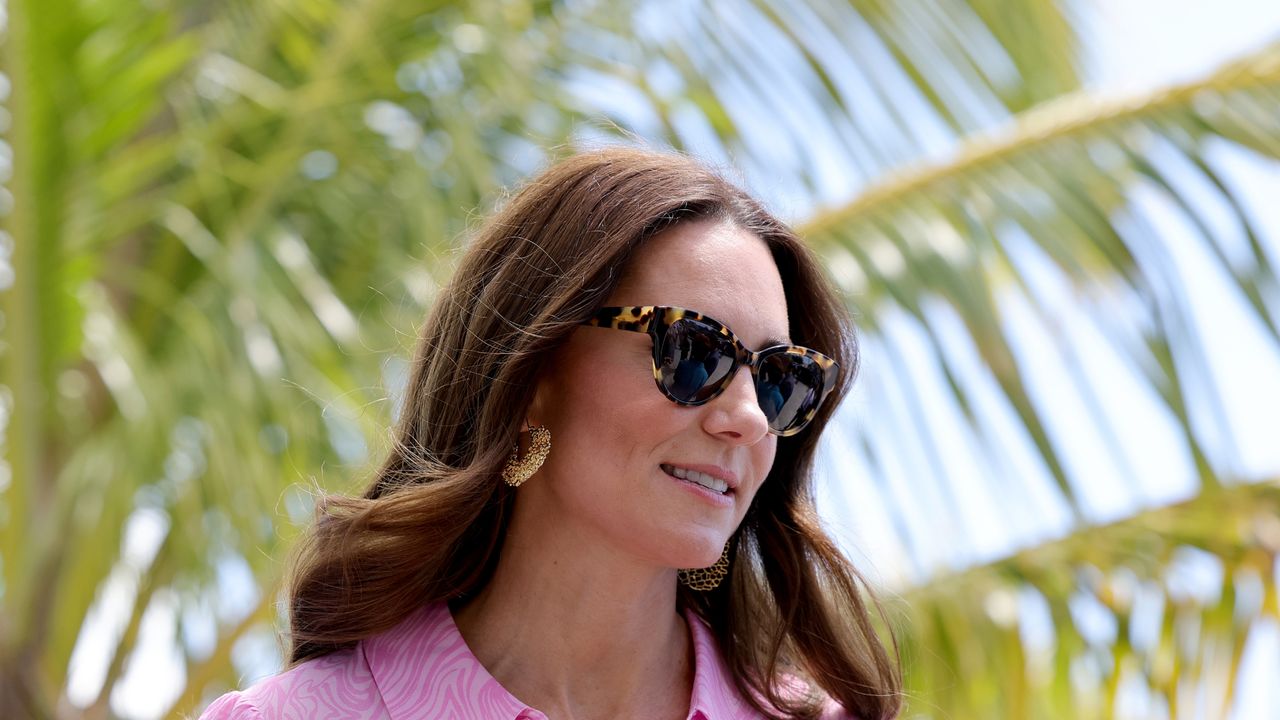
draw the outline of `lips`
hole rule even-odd
[[[702,486],[713,492],[723,495],[732,494],[733,490],[732,485],[724,479],[696,469],[664,463],[660,467],[669,476]]]

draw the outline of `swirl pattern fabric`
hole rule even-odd
[[[309,660],[283,673],[265,679],[246,690],[229,692],[216,699],[199,718],[206,720],[548,720],[545,714],[521,702],[496,681],[473,655],[459,631],[445,602],[426,605],[392,630],[366,640],[349,649]],[[687,609],[684,613],[694,646],[695,677],[687,720],[748,720],[762,717],[739,694],[708,627]],[[827,717],[840,717],[832,705]]]

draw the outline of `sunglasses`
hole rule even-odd
[[[602,308],[582,324],[649,334],[653,342],[653,375],[660,391],[676,404],[693,406],[705,404],[723,392],[740,366],[745,365],[751,369],[759,404],[768,420],[770,433],[783,437],[797,434],[810,422],[827,396],[835,386],[840,367],[834,359],[808,348],[790,345],[777,345],[755,352],[747,348],[726,325],[696,311],[671,306],[611,306]]]

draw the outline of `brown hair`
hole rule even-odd
[[[815,258],[791,230],[736,186],[684,155],[630,149],[608,149],[571,157],[534,178],[480,229],[426,318],[390,454],[361,498],[326,496],[317,508],[317,521],[297,548],[290,584],[291,666],[391,628],[422,604],[470,595],[485,584],[496,563],[517,493],[500,481],[500,471],[515,444],[542,364],[611,293],[636,246],[676,222],[700,218],[726,220],[756,234],[768,244],[782,278],[794,341],[836,358],[842,370],[836,389],[809,425],[797,435],[778,439],[774,464],[734,537],[730,579],[714,591],[699,593],[680,587],[679,601],[708,622],[744,696],[770,717],[810,717],[818,714],[820,696],[789,691],[786,675],[807,679],[857,716],[866,720],[896,717],[901,705],[896,640],[891,655],[878,637],[862,595],[867,584],[824,531],[815,512],[812,483],[814,457],[820,434],[857,375],[858,351],[851,320]]]

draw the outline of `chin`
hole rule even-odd
[[[729,540],[730,534],[703,528],[704,532],[691,535],[685,540],[679,544],[672,556],[671,566],[681,568],[704,568],[713,565],[720,559]]]

